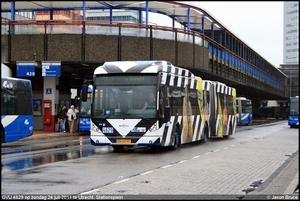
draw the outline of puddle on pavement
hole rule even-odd
[[[39,153],[38,157],[36,152],[31,156],[21,156],[14,160],[6,163],[2,163],[2,179],[3,177],[3,173],[8,172],[16,171],[16,174],[19,175],[31,173],[36,173],[31,168],[41,165],[51,163],[70,160],[80,158],[103,154],[114,151],[112,150],[114,149],[109,146],[94,147],[90,147],[78,146],[78,149],[73,151],[67,150],[56,150],[60,152],[50,152]],[[28,152],[32,151],[49,150],[57,148],[62,148],[60,144],[59,146],[50,147],[46,147],[38,149],[31,150],[27,150]],[[79,145],[78,143],[76,144],[72,144],[72,146]],[[62,146],[67,147],[69,146]],[[12,152],[8,153],[11,154]]]
[[[38,151],[47,150],[55,149],[59,148],[70,147],[84,145],[90,145],[90,141],[77,141],[79,142],[74,142],[65,144],[61,144],[53,146],[44,147],[28,148],[22,148],[11,150],[6,150],[2,151],[2,155],[14,154],[28,152]]]

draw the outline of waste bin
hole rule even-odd
[[[59,123],[55,123],[55,132],[59,132],[60,131],[59,128]]]

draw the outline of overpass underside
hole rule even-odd
[[[237,91],[238,96],[250,97],[254,99],[260,99],[264,96],[267,100],[274,99],[276,100],[281,99],[286,99],[287,95],[286,90],[280,88],[267,82],[264,80],[252,75],[244,70],[242,70],[231,63],[217,57],[209,53],[209,67],[210,71],[206,73],[203,77],[208,77],[205,79],[216,80],[226,83],[227,85],[235,87]]]
[[[82,79],[91,79],[92,75],[84,72],[92,72],[98,66],[107,61],[132,60],[166,60],[177,66],[190,69],[195,75],[205,79],[214,80],[222,82],[237,89],[237,95],[261,99],[285,99],[289,94],[283,89],[271,84],[265,80],[253,75],[225,60],[209,52],[209,48],[202,43],[198,43],[192,38],[188,38],[186,41],[178,39],[176,35],[173,40],[165,39],[155,37],[150,33],[148,37],[116,35],[76,34],[15,34],[1,35],[2,46],[4,48],[7,64],[15,70],[17,61],[33,61],[37,62],[44,61],[60,61],[62,68],[61,72],[62,76],[60,79],[65,79],[70,76],[76,74]],[[36,73],[36,77],[31,79],[39,79],[40,75]],[[72,87],[70,81],[70,85],[65,88]]]

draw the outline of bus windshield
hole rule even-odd
[[[91,107],[90,109],[91,105],[91,99],[87,99],[87,101],[83,102],[81,100],[80,105],[80,117],[85,118],[86,118],[90,117],[91,111]]]
[[[294,127],[299,127],[299,96],[294,96],[296,97],[290,97],[289,102],[289,111],[288,122],[288,126],[289,124],[291,128]]]
[[[290,115],[295,115],[295,116],[299,115],[299,97],[298,99],[296,98],[292,98],[290,102]]]
[[[252,103],[251,99],[248,99],[244,97],[238,97],[236,98],[236,102],[238,117],[239,125],[247,125],[251,124],[253,120],[252,111]]]
[[[93,96],[93,109],[92,118],[102,118],[112,119],[127,118],[131,119],[142,118],[155,118],[156,116],[157,105],[156,90],[155,84],[156,82],[156,75],[147,76],[124,74],[122,76],[118,75],[113,75],[109,76],[105,75],[105,80],[108,80],[109,85],[104,81],[104,77],[97,77],[94,84],[95,90]],[[150,97],[150,94],[152,94],[154,104],[150,107],[148,101]],[[147,106],[145,109],[145,104]]]
[[[243,100],[241,101],[242,107],[242,113],[251,113],[252,115],[252,107],[251,100],[247,99],[249,100]]]

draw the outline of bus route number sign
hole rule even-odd
[[[17,77],[34,77],[35,75],[35,63],[24,63],[18,62],[17,64],[17,68],[16,73]]]

